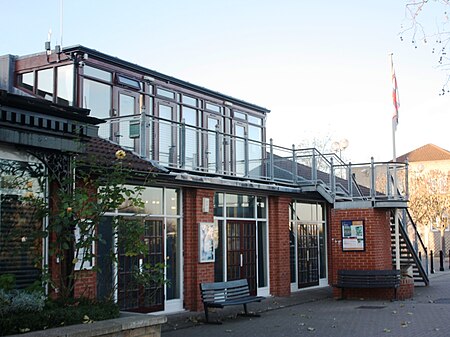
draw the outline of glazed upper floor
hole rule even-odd
[[[90,116],[100,118],[106,122],[99,127],[99,135],[137,153],[140,157],[154,161],[173,170],[201,174],[201,180],[206,175],[212,176],[244,178],[253,181],[274,182],[296,187],[301,186],[303,191],[318,191],[330,202],[334,202],[336,196],[371,198],[395,194],[392,184],[392,172],[396,173],[405,169],[404,165],[373,166],[369,168],[367,191],[362,191],[355,179],[355,168],[344,163],[334,154],[323,154],[314,149],[300,149],[275,145],[266,139],[266,117],[270,110],[157,72],[81,46],[65,48],[61,54],[43,53],[17,57],[9,56],[9,81],[13,87],[31,95],[62,105],[90,109]],[[381,172],[384,177],[383,188],[375,181]],[[196,178],[189,175],[189,181]]]

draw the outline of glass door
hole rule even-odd
[[[220,117],[210,114],[206,114],[206,122],[207,134],[203,141],[204,141],[204,157],[205,167],[208,172],[221,173],[222,167],[222,146],[221,142],[223,129],[222,126],[222,120]]]
[[[247,125],[242,123],[234,122],[234,134],[235,136],[233,144],[233,151],[232,156],[234,163],[234,171],[237,176],[244,176],[248,173],[246,168],[248,168],[248,153],[247,130]]]
[[[227,221],[227,280],[246,279],[248,280],[251,294],[256,295],[257,290],[256,275],[257,268],[256,253],[256,223],[251,221]]]
[[[166,165],[175,166],[177,162],[177,150],[176,146],[177,142],[177,132],[176,125],[172,121],[177,121],[176,110],[176,106],[169,102],[161,101],[157,101],[157,113],[158,115],[157,124],[154,129],[157,130],[157,157],[160,164]]]
[[[298,275],[298,287],[301,288],[317,285],[319,285],[319,233],[317,224],[299,224],[297,227],[297,249],[298,263],[297,267]]]
[[[113,141],[130,150],[139,151],[138,147],[139,143],[137,140],[139,138],[140,124],[139,93],[115,87],[114,89],[112,117],[112,139]]]
[[[144,219],[142,224],[144,228],[143,242],[145,243],[146,249],[144,254],[136,256],[130,256],[126,255],[119,235],[118,295],[118,302],[121,310],[137,312],[152,312],[164,310],[164,287],[152,282],[144,285],[137,281],[136,277],[136,273],[143,270],[147,264],[154,265],[160,263],[164,263],[164,228],[162,220],[152,219]],[[130,221],[138,221],[135,219],[130,219]]]

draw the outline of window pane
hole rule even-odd
[[[223,216],[224,198],[224,194],[222,193],[215,193],[214,202],[214,216]]]
[[[83,68],[83,71],[84,75],[92,77],[106,81],[111,82],[112,80],[112,74],[109,72],[92,67],[90,66],[86,66],[86,64]]]
[[[206,109],[209,110],[219,113],[221,113],[221,107],[217,105],[209,103],[206,103]]]
[[[134,115],[136,113],[135,108],[136,104],[135,99],[136,101],[135,97],[120,93],[119,96],[119,115],[122,116]]]
[[[138,80],[134,79],[119,75],[117,75],[117,83],[122,85],[130,87],[137,90],[141,90],[141,84]]]
[[[73,65],[66,65],[68,66],[57,67],[57,103],[67,105],[73,105],[73,87],[74,83],[73,76]]]
[[[51,101],[53,100],[53,68],[42,70],[41,70],[37,72],[38,80],[37,89],[37,95]]]
[[[166,245],[167,249],[166,260],[166,280],[168,281],[167,286],[167,298],[168,300],[180,298],[180,289],[181,279],[179,271],[179,255],[181,255],[181,251],[177,248],[181,245],[179,245],[179,220],[175,219],[168,219],[166,223],[167,233],[167,240]]]
[[[169,215],[178,215],[179,213],[179,203],[178,190],[174,189],[166,189],[165,202],[166,200],[166,214]]]
[[[43,193],[45,186],[44,168],[42,164],[4,159],[0,159],[0,274],[12,274],[16,276],[16,288],[24,288],[30,285],[39,278],[40,272],[36,265],[36,260],[42,253],[42,242],[36,234],[42,230],[43,220],[36,216],[37,209],[34,202],[30,202],[30,198],[43,200]]]
[[[266,222],[258,222],[258,287],[265,287],[268,285],[267,278],[267,255],[268,257],[267,250],[266,240],[267,236],[267,227]]]
[[[112,91],[111,86],[94,81],[86,79],[84,79],[83,84],[83,107],[91,110],[90,115],[91,116],[103,119],[110,117],[111,105],[111,93]],[[110,139],[110,129],[109,124],[105,123],[99,125],[99,137]]]
[[[142,200],[144,201],[145,205],[145,211],[143,211],[147,214],[156,215],[162,215],[163,213],[163,190],[162,188],[150,187],[146,187],[142,193]]]
[[[249,218],[254,218],[255,213],[254,208],[255,197],[246,195],[238,195],[226,194],[226,203],[227,213],[226,213],[228,217]]]
[[[172,99],[176,98],[175,97],[175,93],[164,89],[158,88],[157,89],[157,95]]]
[[[246,114],[241,112],[235,111],[234,112],[234,117],[237,118],[241,119],[246,120]]]
[[[192,105],[190,106],[195,106],[196,108],[197,104],[197,99],[187,96],[183,95],[182,98],[182,103]]]
[[[190,108],[187,107],[183,107],[183,117],[185,124],[190,125],[197,126],[197,121],[196,116],[197,110]]]
[[[248,122],[253,124],[262,125],[262,119],[258,117],[253,117],[255,116],[248,115]]]
[[[264,197],[257,197],[257,217],[265,219],[266,217],[266,198]]]
[[[33,72],[29,72],[29,73],[20,74],[19,73],[17,82],[19,87],[26,89],[30,91],[33,91],[34,83],[34,74]]]

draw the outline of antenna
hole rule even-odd
[[[60,0],[60,46],[62,50],[63,42],[63,0]]]

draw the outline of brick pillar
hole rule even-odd
[[[331,210],[330,225],[330,240],[329,269],[329,283],[332,285],[337,283],[337,272],[339,269],[360,270],[368,269],[375,270],[392,269],[391,240],[390,217],[389,210],[369,208],[367,209]],[[353,252],[342,250],[342,231],[341,220],[364,220],[364,228],[365,250]],[[352,289],[345,291],[346,295],[353,297],[388,298],[393,297],[393,290],[389,289],[388,293],[386,289]],[[333,288],[333,293],[335,297],[341,297],[341,290],[337,288]]]
[[[184,263],[184,303],[185,309],[193,311],[199,311],[203,309],[199,288],[199,283],[204,282],[214,282],[214,263],[199,263],[199,222],[214,222],[214,213],[213,205],[214,191],[210,190],[205,190],[190,188],[183,189],[183,241]],[[203,198],[209,198],[209,212],[203,213],[202,208]]]
[[[285,197],[279,197],[273,196],[269,198],[269,252],[270,274],[270,293],[275,296],[290,296],[290,267],[289,258],[290,254],[289,243],[289,205],[292,199]]]

